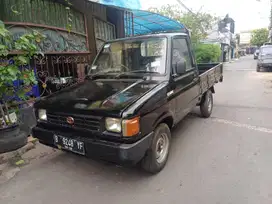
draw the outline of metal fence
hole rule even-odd
[[[33,67],[36,74],[39,89],[39,93],[34,94],[37,96],[44,96],[50,94],[73,84],[83,81],[85,77],[85,66],[90,62],[88,54],[82,54],[78,55],[48,55],[36,57],[34,60]]]

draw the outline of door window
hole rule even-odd
[[[182,38],[178,38],[180,39],[173,39],[172,54],[172,64],[177,64],[175,63],[185,61],[186,63],[186,71],[193,69],[192,62],[186,39]]]

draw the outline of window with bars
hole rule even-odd
[[[114,25],[108,22],[103,21],[96,18],[94,18],[94,28],[95,32],[96,44],[97,52],[100,49],[104,42],[111,40],[116,38],[116,34],[115,27]]]

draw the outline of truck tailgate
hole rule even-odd
[[[222,82],[223,80],[223,64],[221,63],[217,63],[215,64],[198,64],[200,75],[200,89],[201,94],[204,93],[213,86],[216,84],[214,83]]]

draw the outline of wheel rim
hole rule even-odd
[[[166,158],[168,153],[169,145],[169,140],[166,134],[164,133],[162,133],[159,138],[156,145],[156,159],[158,163],[162,163]]]
[[[208,98],[208,111],[211,112],[212,110],[212,101],[211,94]]]

